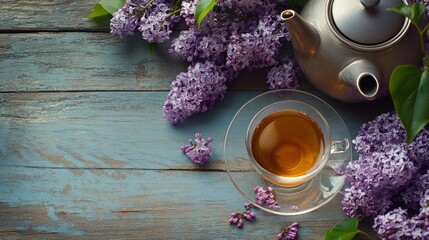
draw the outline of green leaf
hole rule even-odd
[[[347,219],[337,223],[334,227],[334,229],[337,229],[345,231],[356,231],[358,226],[358,219],[356,218],[350,218],[348,219]]]
[[[107,15],[111,15],[123,6],[125,1],[123,0],[100,0],[94,7],[90,14],[88,15],[88,19],[92,19],[105,16]]]
[[[214,0],[199,0],[199,1],[196,7],[195,14],[195,18],[197,21],[198,27],[199,27],[202,21],[207,15],[214,7],[216,5],[216,1]]]
[[[389,86],[390,91],[394,104],[395,109],[407,133],[407,142],[409,145],[424,126],[429,123],[429,72],[426,71],[422,72],[416,65],[400,65],[394,69],[391,75]]]
[[[403,4],[393,7],[387,9],[387,10],[395,12],[409,18],[413,25],[414,24],[419,29],[419,25],[420,19],[425,10],[425,7],[423,3],[419,2],[412,5],[409,5]]]
[[[94,7],[90,14],[89,14],[87,18],[90,19],[94,19],[108,15],[111,15],[108,11],[103,8],[98,2]]]
[[[331,229],[327,229],[325,236],[325,240],[350,240],[354,238],[356,234],[361,233],[365,234],[357,228],[358,224],[358,219],[356,218],[349,218],[338,223]]]
[[[360,232],[356,231],[351,232],[340,230],[335,229],[331,229],[327,231],[325,235],[325,240],[352,240],[355,236],[355,235]]]
[[[125,4],[125,0],[100,0],[98,4],[100,4],[105,10],[111,14],[112,14],[118,10]]]

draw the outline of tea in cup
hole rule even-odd
[[[248,127],[246,137],[246,145],[249,156],[255,168],[261,175],[265,179],[274,184],[285,187],[294,187],[307,182],[314,178],[323,168],[329,158],[330,154],[344,151],[349,147],[348,140],[346,144],[339,144],[331,140],[331,133],[329,125],[325,117],[321,113],[311,106],[303,102],[289,100],[274,103],[260,110],[253,118]]]

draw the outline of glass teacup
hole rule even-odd
[[[318,110],[306,103],[294,100],[285,100],[270,104],[259,111],[252,119],[247,129],[246,136],[246,148],[251,161],[257,172],[266,180],[276,185],[284,187],[295,187],[310,181],[319,174],[324,167],[331,154],[339,153],[343,152],[349,148],[349,139],[344,139],[337,141],[332,140],[330,125],[324,116]]]

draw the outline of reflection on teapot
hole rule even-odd
[[[362,102],[382,98],[389,94],[389,80],[391,73],[396,66],[403,64],[417,64],[421,61],[423,56],[418,32],[410,23],[408,19],[396,13],[387,10],[387,8],[402,4],[402,0],[310,0],[300,14],[292,10],[286,10],[281,13],[281,17],[292,36],[292,42],[298,63],[306,76],[315,87],[330,96],[339,100],[350,102]]]

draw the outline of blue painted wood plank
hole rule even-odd
[[[337,196],[331,203],[313,213],[291,217],[281,217],[257,211],[258,218],[255,223],[246,224],[244,230],[238,230],[227,222],[229,212],[244,211],[242,204],[244,199],[235,189],[226,175],[222,152],[224,135],[230,120],[241,105],[267,88],[264,71],[245,73],[230,85],[230,92],[211,111],[191,117],[185,124],[173,126],[162,117],[162,107],[170,84],[177,74],[186,69],[186,62],[167,54],[168,42],[151,53],[138,34],[124,41],[111,37],[107,28],[98,26],[85,18],[96,1],[62,1],[57,0],[17,1],[5,0],[0,6],[0,55],[0,239],[32,239],[99,238],[204,239],[273,239],[281,227],[296,221],[301,222],[300,239],[321,239],[326,229],[345,217],[341,210],[341,196]],[[353,138],[362,124],[379,114],[393,109],[389,99],[365,104],[340,103],[320,94],[304,81],[302,88],[313,92],[329,102],[345,120]],[[178,149],[196,132],[213,137],[215,151],[209,164],[202,167],[193,165]],[[239,174],[248,175],[249,166],[238,161],[231,165]]]
[[[116,91],[123,90],[169,90],[171,83],[180,72],[186,71],[188,64],[181,60],[179,56],[167,53],[171,43],[160,44],[155,50],[150,50],[139,34],[122,41],[104,33],[67,32],[63,33],[0,34],[0,92],[33,91],[85,91],[112,90]],[[250,90],[269,90],[266,81],[266,70],[250,72],[244,72],[233,82],[229,84],[229,89]],[[309,84],[305,81],[302,81],[303,88],[308,88]]]
[[[109,27],[100,26],[87,19],[86,18],[97,1],[96,0],[82,1],[47,0],[36,1],[24,0],[16,1],[12,0],[3,0],[0,6],[0,31],[11,31],[46,30],[52,31],[65,30],[100,30],[107,31]]]
[[[38,33],[36,34],[0,34],[0,91],[71,91],[110,90],[150,90],[169,89],[170,84],[178,73],[186,70],[186,64],[177,56],[168,54],[166,50],[169,46],[165,44],[154,51],[149,50],[147,44],[138,36],[128,40],[122,41],[105,33]]]
[[[162,115],[162,106],[168,92],[121,92],[71,93],[18,93],[0,94],[0,166],[29,166],[33,167],[76,168],[185,169],[196,168],[178,148],[182,145],[186,145],[196,132],[201,132],[204,138],[210,136],[214,138],[213,145],[215,149],[211,162],[204,168],[223,170],[223,142],[227,128],[236,111],[248,100],[261,92],[231,92],[210,111],[192,116],[185,124],[171,125]],[[361,125],[375,116],[389,110],[387,100],[363,105],[342,103],[326,98],[345,120],[351,136],[355,137]],[[242,167],[239,162],[236,167]]]
[[[244,198],[234,189],[225,172],[172,171],[110,170],[78,170],[74,173],[65,169],[38,169],[22,167],[1,167],[0,172],[0,236],[29,234],[34,237],[41,237],[51,234],[58,237],[94,237],[109,236],[109,238],[137,237],[152,238],[182,238],[187,236],[191,239],[208,238],[212,239],[221,238],[259,239],[274,238],[281,227],[289,224],[294,221],[299,221],[301,225],[301,239],[320,239],[326,229],[345,217],[342,213],[338,198],[319,210],[305,215],[286,217],[274,215],[256,209],[257,222],[246,223],[243,230],[236,229],[227,222],[230,212],[244,211],[243,203]]]
[[[229,95],[222,101],[213,110],[190,119],[185,124],[174,126],[167,121],[162,115],[162,106],[166,98],[167,92],[138,92],[118,93],[56,93],[0,94],[1,103],[0,114],[0,164],[4,165],[46,167],[95,168],[186,169],[195,167],[179,149],[181,145],[188,145],[188,139],[194,137],[195,132],[200,132],[206,137],[211,136],[215,139],[214,144],[216,151],[212,157],[213,161],[207,168],[222,169],[223,163],[222,159],[223,140],[228,124],[234,113],[249,97],[258,94],[253,92]]]

